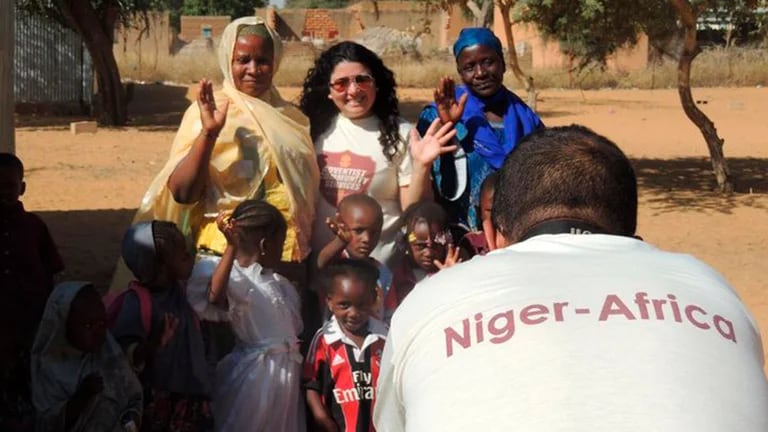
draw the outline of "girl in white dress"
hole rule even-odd
[[[212,401],[214,420],[217,431],[282,431],[289,432],[305,430],[304,407],[300,394],[301,357],[299,353],[297,336],[302,329],[298,293],[288,280],[271,270],[279,261],[286,233],[286,222],[278,209],[262,201],[249,200],[239,204],[231,215],[221,214],[216,221],[228,244],[220,260],[201,260],[189,283],[190,302],[204,319],[222,319],[230,322],[238,342],[234,350],[220,361],[217,367]],[[212,261],[215,265],[212,276],[210,269]]]

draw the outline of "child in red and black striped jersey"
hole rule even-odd
[[[377,284],[377,301],[374,315],[378,318],[387,320],[388,316],[383,307],[383,300],[389,291],[392,280],[392,274],[387,266],[370,256],[379,243],[383,224],[383,210],[375,199],[365,194],[350,194],[343,198],[338,205],[338,212],[334,218],[327,218],[326,223],[336,236],[317,254],[317,268],[321,271],[336,260],[341,259],[350,259],[367,261],[376,266],[379,272]],[[323,317],[327,317],[327,310],[322,310]]]
[[[339,432],[373,432],[372,416],[381,357],[386,337],[387,328],[383,322],[371,316],[376,300],[376,290],[378,275],[378,269],[369,261],[344,259],[326,267],[326,303],[333,316],[315,335],[305,362],[303,378],[307,401],[317,430]]]

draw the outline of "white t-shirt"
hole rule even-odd
[[[764,372],[761,339],[754,321],[734,291],[717,272],[689,255],[666,253],[638,240],[615,235],[542,235],[439,272],[416,287],[394,314],[382,362],[374,421],[377,432],[407,431],[725,431],[768,432],[768,386]]]
[[[379,141],[379,119],[373,116],[358,120],[351,120],[339,114],[327,131],[316,140],[315,144],[321,172],[320,195],[316,207],[316,216],[312,236],[312,247],[315,252],[319,251],[332,240],[334,234],[325,223],[326,218],[336,215],[338,203],[347,195],[357,193],[365,193],[374,198],[382,207],[384,216],[382,234],[378,245],[370,255],[385,264],[393,251],[402,211],[400,200],[400,187],[409,186],[411,178],[411,158],[406,143],[412,126],[404,120],[400,121],[400,135],[403,140],[398,147],[398,152],[392,161],[388,160]]]

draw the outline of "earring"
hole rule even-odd
[[[259,248],[260,252],[259,253],[261,257],[262,257],[266,256],[266,252],[265,239],[261,239],[261,240],[259,243]]]

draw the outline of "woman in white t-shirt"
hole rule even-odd
[[[432,196],[429,171],[434,160],[442,154],[456,150],[451,140],[455,133],[451,124],[441,125],[436,119],[422,139],[410,124],[400,117],[394,75],[376,54],[363,46],[353,42],[343,42],[333,46],[321,54],[305,79],[300,107],[310,120],[310,132],[315,146],[321,172],[320,193],[316,207],[316,215],[312,236],[312,250],[318,251],[333,239],[334,234],[326,225],[326,218],[336,215],[338,203],[348,194],[365,193],[376,199],[383,209],[384,220],[380,242],[370,256],[386,264],[393,252],[402,211],[413,203]]]

